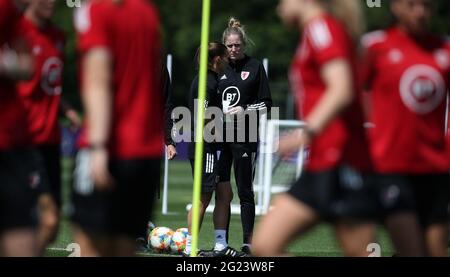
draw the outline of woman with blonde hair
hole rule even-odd
[[[371,166],[363,124],[363,115],[358,96],[356,72],[356,44],[363,25],[360,19],[361,9],[359,1],[349,0],[330,1],[314,0],[281,0],[278,9],[280,16],[285,23],[298,27],[303,36],[291,66],[290,77],[292,89],[296,96],[300,117],[307,125],[303,130],[295,131],[281,138],[278,151],[283,156],[299,150],[303,146],[308,145],[310,150],[305,170],[288,192],[277,196],[272,203],[273,209],[265,216],[255,232],[253,247],[254,254],[260,256],[277,256],[284,255],[285,248],[296,236],[304,233],[323,220],[333,224],[337,238],[346,256],[367,256],[366,248],[374,239],[374,225],[372,221],[374,206],[369,196],[369,188],[365,175],[370,172]]]
[[[258,141],[258,118],[271,108],[272,102],[268,79],[262,63],[246,54],[247,46],[251,42],[239,20],[232,17],[223,33],[223,42],[228,50],[230,63],[225,72],[220,76],[219,89],[222,99],[222,105],[225,115],[224,141],[221,153],[219,171],[220,182],[230,187],[231,168],[234,164],[235,177],[241,209],[241,218],[243,233],[242,255],[248,255],[251,251],[251,243],[255,217],[255,205],[253,187],[253,182]]]

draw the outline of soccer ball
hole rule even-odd
[[[188,233],[188,229],[186,228],[179,228],[174,232],[170,245],[171,250],[173,253],[177,253],[179,254],[185,249],[187,240]]]
[[[174,232],[169,228],[165,227],[155,227],[151,232],[148,239],[149,245],[150,246],[157,252],[161,253],[169,250],[170,249],[170,245],[172,238]]]

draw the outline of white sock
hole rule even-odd
[[[219,251],[220,251],[226,248],[228,245],[226,241],[226,230],[215,230],[215,245],[214,250]]]
[[[185,253],[190,254],[191,251],[192,237],[191,235],[188,235],[186,239],[186,246],[184,250]]]

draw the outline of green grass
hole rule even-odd
[[[175,161],[170,163],[169,178],[169,215],[161,215],[161,200],[157,201],[155,209],[153,222],[158,226],[165,226],[175,230],[182,227],[187,227],[186,218],[186,204],[191,203],[192,195],[192,177],[189,162]],[[304,236],[292,243],[288,250],[292,254],[296,256],[319,256],[323,257],[336,256],[342,256],[331,227],[324,224],[318,226]],[[59,235],[55,243],[51,245],[45,256],[68,256],[70,252],[62,250],[66,248],[73,240],[69,222],[65,217],[61,222]],[[214,230],[212,222],[212,214],[206,214],[200,233],[199,245],[200,249],[212,249],[214,241]],[[242,240],[242,229],[239,215],[232,215],[230,226],[230,245],[239,250]],[[67,201],[69,195],[70,175],[72,171],[73,161],[64,159],[63,166],[64,171],[63,176],[63,198]],[[382,256],[392,256],[392,247],[389,239],[382,228],[378,233],[378,242],[381,246],[382,252]],[[233,203],[238,203],[237,194],[236,192]],[[155,254],[142,254],[146,256]],[[258,216],[257,222],[261,219]]]

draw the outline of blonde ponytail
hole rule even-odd
[[[228,27],[224,30],[222,38],[222,42],[225,44],[226,39],[231,35],[234,34],[238,35],[244,45],[245,46],[249,44],[254,44],[252,40],[248,37],[244,27],[242,26],[240,21],[237,19],[233,17],[231,17],[228,23]]]
[[[228,28],[242,28],[241,25],[240,21],[237,19],[233,17],[232,17],[229,19]]]
[[[366,27],[365,22],[363,18],[363,10],[362,6],[361,1],[357,0],[319,0],[326,8],[327,10],[344,24],[347,30],[354,40],[359,40],[359,38],[364,32]]]

